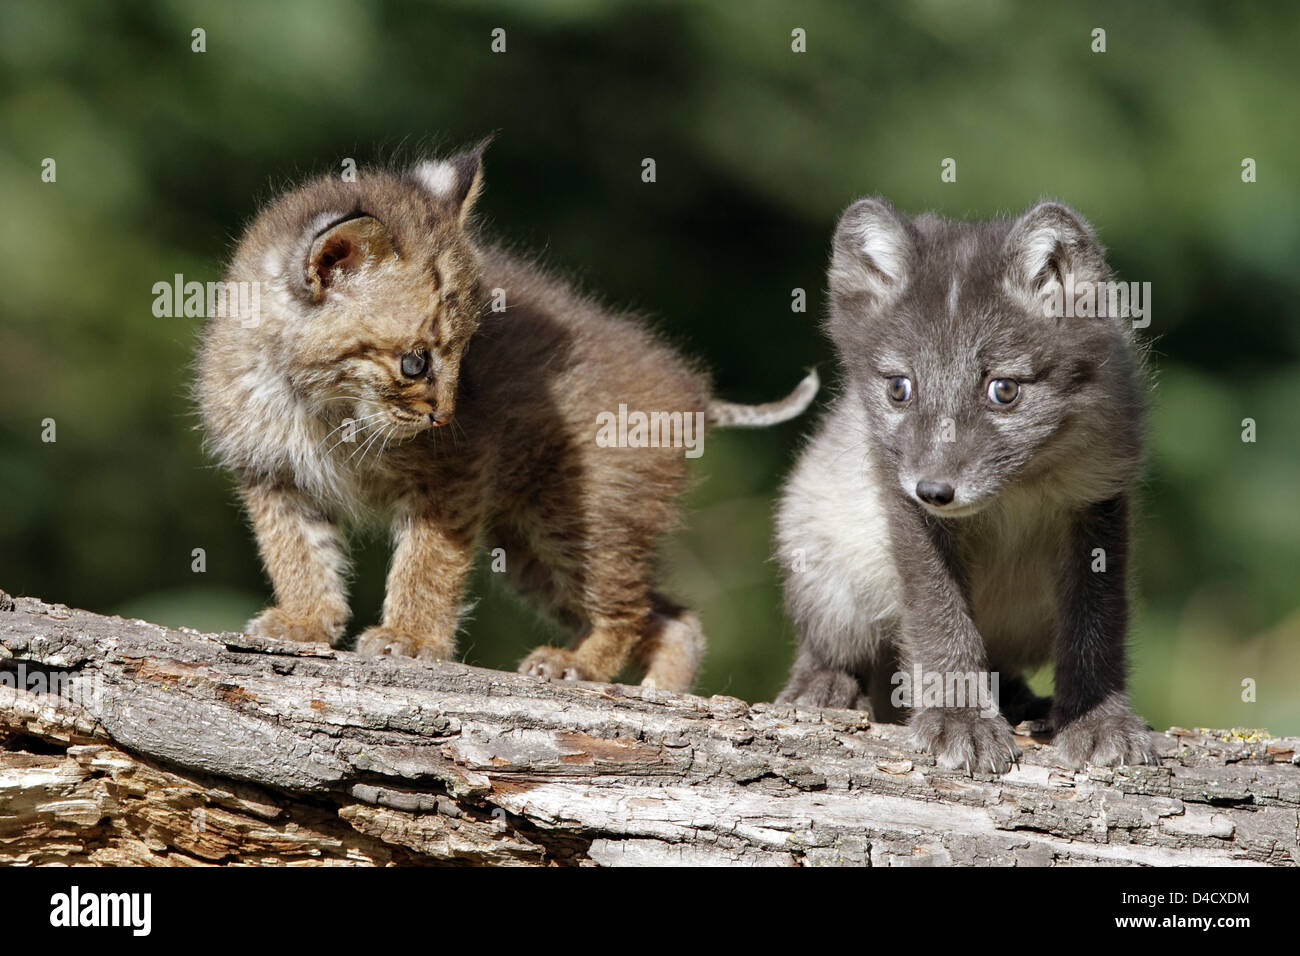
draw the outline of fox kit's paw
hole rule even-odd
[[[786,687],[777,698],[777,703],[790,704],[802,708],[809,708],[866,709],[866,700],[859,700],[862,696],[860,686],[856,677],[842,670],[828,669],[803,669],[794,674]]]
[[[247,623],[244,632],[256,636],[289,641],[331,643],[342,635],[343,623],[314,618],[293,616],[276,607],[269,607]]]
[[[529,654],[519,666],[519,673],[554,680],[595,680],[578,661],[573,651],[566,649],[544,646],[537,648]]]
[[[1053,742],[1067,766],[1078,769],[1089,763],[1100,766],[1158,763],[1158,758],[1146,723],[1130,711],[1127,699],[1117,697],[1108,699],[1084,715],[1068,723],[1057,732]]]
[[[369,656],[404,656],[427,660],[441,660],[450,656],[450,648],[441,642],[432,641],[414,634],[383,626],[372,626],[361,633],[357,640],[356,649],[358,653]]]
[[[948,769],[963,769],[970,773],[1006,773],[1020,756],[1010,724],[1000,715],[981,717],[979,711],[968,708],[941,708],[931,707],[915,712],[910,722],[915,745],[934,754],[938,766]]]

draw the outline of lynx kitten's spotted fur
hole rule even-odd
[[[280,197],[255,219],[236,251],[227,281],[260,283],[260,314],[211,318],[200,349],[197,397],[211,449],[235,475],[275,592],[275,603],[247,624],[254,635],[331,643],[342,637],[349,615],[343,524],[368,512],[391,516],[394,547],[381,624],[361,633],[359,652],[439,659],[453,655],[465,579],[479,543],[504,550],[507,573],[517,587],[573,630],[568,648],[538,647],[520,666],[527,673],[565,679],[612,680],[629,664],[650,684],[683,691],[691,686],[703,642],[697,617],[654,590],[653,563],[658,537],[673,526],[687,470],[682,447],[605,447],[597,441],[598,417],[627,409],[690,416],[715,424],[765,425],[799,415],[817,391],[813,375],[783,401],[755,408],[712,401],[709,377],[627,315],[613,315],[533,265],[476,240],[468,222],[481,181],[481,149],[403,171],[367,170],[352,184],[325,177]],[[504,295],[505,311],[488,308]]]

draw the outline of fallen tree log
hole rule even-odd
[[[1157,736],[1160,766],[1066,770],[1044,737],[1023,736],[1020,767],[1001,777],[946,772],[908,746],[906,730],[845,711],[810,712],[617,685],[559,683],[450,663],[364,659],[353,653],[232,634],[210,635],[103,616],[0,593],[0,864],[416,864],[607,865],[664,863],[807,865],[1300,864],[1300,742],[1256,733],[1175,730]]]

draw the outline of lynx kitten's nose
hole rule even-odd
[[[450,423],[453,417],[451,413],[430,413],[429,418],[432,424],[436,427],[444,426]]]
[[[929,504],[939,506],[946,505],[952,502],[955,496],[955,490],[952,485],[945,482],[922,480],[917,483],[916,494],[921,500]]]

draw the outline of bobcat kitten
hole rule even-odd
[[[236,474],[276,601],[246,626],[253,635],[329,643],[341,638],[349,614],[343,524],[367,513],[391,514],[394,549],[380,625],[364,630],[356,645],[359,652],[441,659],[453,654],[465,579],[480,539],[504,550],[507,573],[518,588],[571,627],[575,636],[569,648],[537,648],[520,667],[529,674],[569,679],[612,680],[630,663],[653,685],[683,691],[691,686],[703,640],[696,616],[652,589],[656,540],[673,525],[686,471],[682,447],[600,447],[597,418],[620,408],[677,416],[675,435],[694,423],[765,425],[796,416],[810,403],[818,384],[810,377],[782,402],[750,408],[711,400],[709,378],[629,316],[612,315],[532,265],[475,239],[467,220],[481,184],[481,149],[402,171],[370,170],[351,183],[323,177],[277,199],[254,220],[236,250],[226,281],[258,283],[260,313],[210,318],[199,354],[197,397],[210,448]],[[491,311],[489,296],[504,299],[504,311]]]
[[[1061,204],[1041,201],[1018,218],[967,225],[928,214],[909,219],[879,198],[850,205],[836,228],[829,274],[831,305],[828,329],[843,367],[846,382],[786,483],[776,525],[787,607],[798,634],[798,653],[780,701],[812,706],[871,707],[877,720],[895,716],[895,692],[910,675],[1000,675],[1001,714],[982,716],[975,706],[936,706],[913,685],[909,720],[918,746],[932,751],[943,767],[1005,772],[1018,754],[1009,722],[1052,712],[1057,746],[1071,766],[1153,761],[1147,725],[1132,713],[1125,691],[1129,490],[1142,467],[1147,386],[1128,317],[1081,317],[1050,306],[1068,290],[1109,279],[1102,249],[1085,219]],[[1055,655],[1055,697],[1050,702],[1033,696],[1021,675]]]

